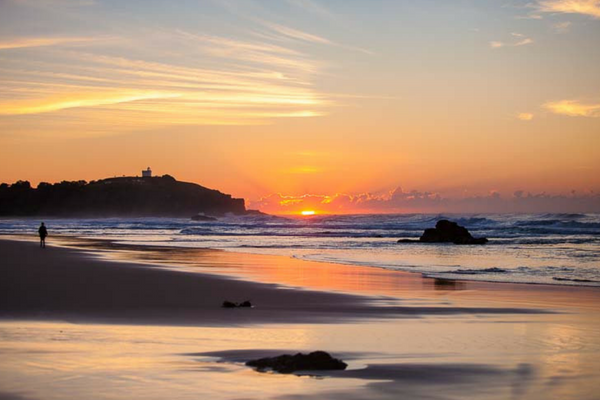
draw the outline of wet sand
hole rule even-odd
[[[232,278],[231,271],[229,275],[200,272],[170,270],[146,264],[113,262],[86,254],[80,250],[56,247],[38,248],[32,242],[0,240],[0,257],[3,261],[0,271],[0,318],[25,318],[112,323],[189,325],[215,325],[273,323],[325,322],[361,318],[389,318],[406,316],[468,314],[524,314],[549,312],[541,309],[513,307],[454,307],[447,305],[404,305],[392,298],[369,296],[285,287],[274,283],[260,283]],[[249,299],[255,307],[248,309],[225,309],[220,306],[224,300],[239,302]],[[217,258],[216,251],[202,251],[203,258]],[[239,264],[243,264],[246,256],[236,255]]]
[[[600,293],[599,289],[441,281],[381,269],[306,262],[282,257],[248,255],[206,250],[146,249],[89,241],[65,239],[61,243],[79,249],[52,247],[41,250],[34,241],[0,241],[0,399],[133,398],[299,399],[344,398],[469,398],[594,399],[600,387]],[[321,378],[264,374],[250,370],[241,363],[251,358],[297,351],[328,350],[351,365],[347,371],[321,374]],[[250,299],[257,306],[252,309],[223,309],[219,306],[224,299],[235,301]]]

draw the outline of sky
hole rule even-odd
[[[167,174],[246,199],[247,207],[282,214],[313,210],[319,213],[417,212],[600,212],[600,0],[197,0],[193,1],[53,0],[0,0],[0,183],[27,180],[33,183],[138,175],[149,165],[156,175]]]

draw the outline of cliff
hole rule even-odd
[[[233,198],[229,195],[191,183],[181,182],[168,175],[160,177],[130,177],[112,178],[88,182],[82,181],[62,182],[53,184],[41,183],[33,189],[28,181],[19,181],[11,185],[4,183],[0,185],[0,216],[24,216],[91,217],[145,216],[166,217],[189,217],[198,213],[204,213],[208,215],[221,215],[227,213],[242,214],[246,213],[244,200]]]

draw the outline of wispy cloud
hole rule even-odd
[[[152,61],[152,48],[148,48],[148,59],[107,55],[100,49],[93,52],[57,47],[45,51],[43,57],[13,53],[3,59],[0,82],[4,90],[0,94],[0,113],[2,117],[39,114],[44,116],[60,114],[64,128],[86,122],[95,129],[105,131],[179,124],[199,125],[244,125],[267,124],[278,118],[309,118],[328,114],[325,108],[335,104],[332,97],[313,88],[313,78],[321,73],[323,65],[306,53],[286,44],[213,35],[176,30],[167,32],[159,31],[160,40],[179,50],[165,62]],[[36,46],[62,43],[62,40],[42,40],[31,42],[11,42],[13,46]],[[38,121],[38,129],[54,128],[56,119],[46,117]],[[189,55],[204,62],[205,66],[189,62]],[[135,37],[130,37],[125,45],[136,46]],[[106,117],[109,109],[112,116],[109,122]],[[68,37],[68,42],[76,40]]]
[[[330,45],[334,44],[333,42],[323,37],[296,29],[288,27],[278,24],[270,22],[264,21],[261,23],[266,26],[272,30],[288,38],[295,40],[314,43]]]
[[[0,115],[13,115],[36,114],[57,111],[71,108],[104,106],[141,100],[156,99],[163,99],[177,97],[180,95],[176,93],[137,91],[119,91],[111,90],[104,93],[86,93],[84,94],[72,93],[62,98],[36,99],[24,101],[15,101],[4,104],[0,103]]]
[[[534,116],[532,113],[519,113],[517,116],[518,119],[524,121],[529,121],[533,120]]]
[[[492,41],[490,43],[490,47],[494,49],[505,47],[516,47],[528,45],[534,43],[533,39],[526,37],[522,34],[514,32],[510,34],[515,38],[512,42]]]
[[[7,0],[14,3],[34,7],[55,7],[59,6],[64,7],[71,7],[92,6],[96,4],[96,0]]]
[[[313,55],[317,46],[329,46],[370,53],[366,50],[339,44],[321,35],[284,25],[278,21],[260,19],[246,15],[231,3],[226,9],[250,23],[239,27],[207,27],[201,30],[162,27],[150,30],[133,26],[119,29],[119,41],[109,37],[60,36],[0,39],[0,86],[0,130],[11,124],[24,131],[28,123],[34,131],[79,129],[98,132],[127,131],[179,124],[200,125],[246,125],[269,124],[280,118],[310,118],[327,115],[330,107],[340,104],[340,93],[327,93],[317,88],[318,77],[326,74],[330,65],[327,57]],[[38,3],[32,0],[9,0],[26,7],[49,6],[93,5],[93,0],[42,0]],[[324,17],[332,16],[324,7],[312,0],[289,0],[291,6]],[[32,48],[27,52],[8,49]],[[90,46],[97,42],[104,46]]]
[[[566,22],[562,22],[554,24],[553,27],[556,33],[562,34],[565,33],[569,32],[569,31],[571,27],[572,23],[568,21],[564,21]]]
[[[52,46],[72,44],[78,44],[87,43],[107,38],[81,37],[31,37],[29,38],[0,39],[0,50],[11,49],[34,47]]]
[[[559,13],[582,14],[594,17],[595,18],[600,18],[600,0],[542,0],[544,1],[539,1],[535,4],[535,8],[540,12],[553,13]]]
[[[337,16],[332,12],[321,4],[316,1],[312,0],[285,0],[290,4],[294,6],[298,7],[310,13],[320,17],[324,19],[331,20],[337,20]]]
[[[255,34],[265,37],[278,40],[276,35],[280,35],[279,40],[282,36],[285,39],[314,44],[333,46],[370,55],[374,54],[372,51],[358,47],[334,42],[324,37],[282,25],[266,21],[258,20],[256,21],[273,32],[265,33],[267,34],[258,32]]]
[[[543,107],[548,110],[556,114],[574,117],[600,117],[600,104],[588,104],[575,100],[563,100],[561,101],[544,103]]]

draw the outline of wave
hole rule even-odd
[[[490,268],[482,269],[460,269],[452,271],[445,272],[451,274],[468,275],[488,274],[492,273],[496,274],[501,273],[507,273],[508,271],[500,268],[494,267]]]
[[[600,283],[600,280],[585,279],[573,278],[567,278],[557,277],[553,277],[553,280],[557,281],[566,282],[586,283]]]
[[[550,219],[548,220],[538,220],[524,221],[516,223],[516,226],[521,227],[530,227],[541,226],[546,227],[551,226],[559,228],[579,228],[596,229],[600,228],[600,222],[584,222],[572,220],[567,221],[558,219]]]

